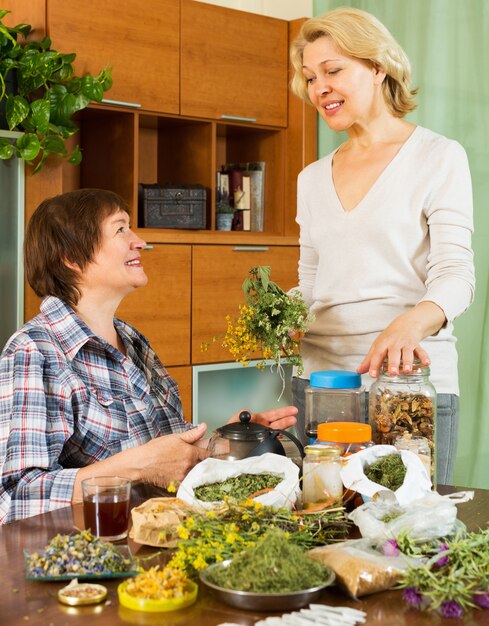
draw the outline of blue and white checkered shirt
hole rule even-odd
[[[146,338],[131,326],[117,319],[113,322],[127,349],[127,357],[89,329],[70,307],[56,297],[46,297],[41,306],[41,313],[14,334],[5,347],[0,362],[0,524],[41,513],[70,504],[77,469],[107,458],[122,450],[142,444],[157,436],[184,431],[190,426],[184,422],[177,384],[166,371]]]

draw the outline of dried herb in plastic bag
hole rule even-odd
[[[406,473],[406,468],[404,465],[400,454],[393,453],[382,457],[370,465],[365,470],[365,474],[367,478],[374,482],[394,491],[401,487],[404,481]]]
[[[226,498],[232,498],[238,501],[245,500],[251,495],[264,489],[273,489],[282,481],[282,477],[270,474],[249,474],[245,473],[238,476],[229,478],[223,481],[197,487],[194,491],[196,497],[200,500],[206,502],[210,502],[221,501]]]

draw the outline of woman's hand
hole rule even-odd
[[[299,409],[293,406],[288,406],[259,413],[251,414],[252,416],[251,421],[276,429],[286,429],[296,424],[297,421],[295,417]],[[239,422],[239,416],[240,412],[231,417],[228,423]]]
[[[384,331],[376,338],[366,356],[356,371],[361,374],[368,372],[370,376],[377,377],[384,359],[388,359],[388,372],[393,375],[397,375],[399,371],[399,365],[402,360],[404,372],[412,372],[414,358],[419,359],[423,365],[428,366],[430,362],[429,356],[420,344],[422,339],[439,331],[446,322],[445,316],[441,308],[433,302],[426,301],[420,303],[410,311],[394,319]]]

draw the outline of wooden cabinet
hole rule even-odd
[[[77,52],[76,69],[80,76],[87,72],[97,73],[106,65],[112,66],[113,87],[105,96],[112,100],[138,104],[144,109],[171,113],[179,113],[180,31],[180,0],[146,0],[142,3],[138,0],[102,0],[47,0],[47,15],[48,33],[52,40],[54,48],[63,52]]]
[[[241,286],[251,267],[259,265],[271,265],[271,278],[285,290],[289,289],[297,285],[298,248],[294,246],[261,246],[193,246],[192,274],[192,363],[198,364],[231,360],[229,352],[218,343],[211,344],[206,352],[201,350],[202,343],[209,342],[215,336],[223,335],[226,330],[226,315],[236,318],[239,314],[238,305],[245,301]]]
[[[288,37],[286,21],[220,7],[190,0],[182,0],[181,12],[181,114],[225,120],[228,116],[247,119],[260,124],[285,127],[287,123],[287,99]]]
[[[98,103],[78,113],[79,133],[69,141],[82,145],[83,161],[76,167],[54,159],[48,161],[39,173],[31,177],[27,168],[26,195],[26,222],[42,199],[81,187],[108,188],[120,194],[130,206],[132,228],[153,247],[142,256],[150,284],[125,298],[116,314],[143,331],[180,386],[186,419],[192,419],[192,366],[230,361],[230,354],[215,343],[204,354],[199,346],[225,331],[225,315],[238,314],[237,305],[245,300],[240,287],[251,266],[271,265],[273,279],[285,289],[297,285],[298,229],[295,222],[297,174],[316,157],[316,112],[288,94],[287,51],[290,38],[294,36],[301,21],[289,22],[187,0],[148,0],[144,5],[133,0],[122,3],[111,0],[36,0],[32,15],[42,37],[45,25],[56,49],[77,52],[77,73],[96,72],[107,64],[113,66],[114,85],[107,98],[127,104]],[[264,232],[216,231],[216,173],[224,163],[265,161]],[[206,229],[200,230],[146,229],[138,208],[138,183],[202,184],[207,190]],[[9,22],[29,21],[29,0],[18,0]],[[25,298],[26,320],[37,313],[39,300],[27,286]],[[255,123],[224,117],[255,118]]]
[[[147,286],[132,293],[123,300],[116,313],[117,316],[131,323],[147,337],[165,366],[190,364],[190,295],[191,273],[191,247],[187,245],[159,245],[151,246],[143,254],[143,265],[149,280]]]

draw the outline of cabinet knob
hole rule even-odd
[[[235,246],[232,251],[245,252],[265,252],[269,251],[269,247],[267,246],[248,246],[244,245],[246,246]]]
[[[151,244],[147,244],[144,248],[144,250],[153,250],[154,246]]]

